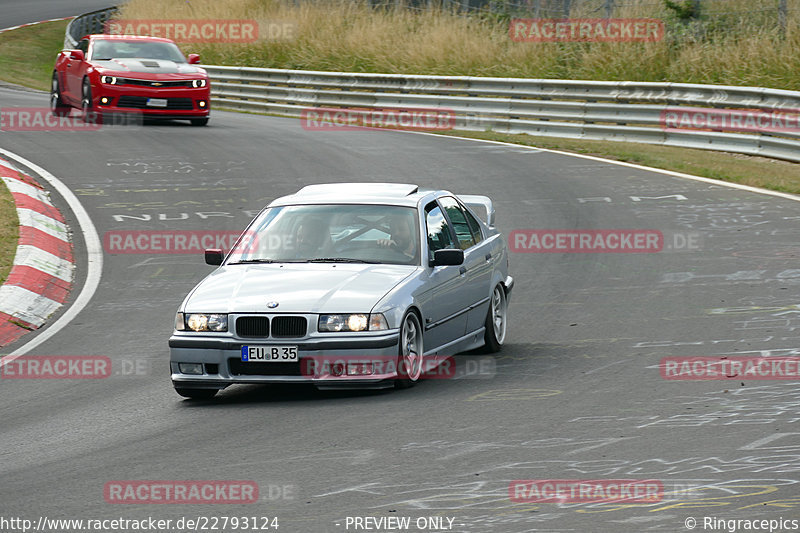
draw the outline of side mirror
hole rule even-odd
[[[200,62],[200,56],[197,54],[189,54],[187,59],[189,64],[199,64]]]
[[[464,260],[464,252],[460,249],[441,249],[435,251],[433,260],[429,262],[429,266],[435,267],[436,266],[454,266],[463,264]]]
[[[205,260],[206,264],[211,265],[217,266],[222,264],[224,257],[223,251],[220,249],[205,249]]]
[[[85,57],[83,51],[81,50],[71,50],[69,54],[69,58],[74,60],[83,61]]]

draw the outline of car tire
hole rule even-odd
[[[505,340],[507,327],[508,305],[507,297],[504,288],[501,284],[497,284],[494,289],[490,299],[490,304],[485,323],[485,334],[484,339],[486,351],[490,353],[494,353],[500,351]]]
[[[213,398],[217,393],[219,389],[202,389],[180,388],[176,387],[175,390],[179,395],[190,399],[200,400],[204,400]]]
[[[54,70],[52,78],[50,100],[50,105],[51,111],[54,116],[65,116],[69,114],[71,109],[63,100],[61,94],[60,85],[57,74]]]
[[[198,126],[198,127],[202,126],[206,126],[210,118],[206,117],[205,118],[191,119],[190,120],[192,126]]]
[[[410,310],[405,315],[401,323],[397,363],[397,376],[395,386],[401,389],[414,386],[420,378],[422,374],[424,353],[423,332],[419,318],[415,312]]]
[[[82,96],[81,105],[83,121],[89,124],[102,124],[102,114],[94,109],[92,102],[92,98],[91,85],[88,78],[84,78],[82,85]]]

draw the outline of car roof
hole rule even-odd
[[[140,41],[159,42],[174,43],[172,39],[158,37],[146,36],[113,34],[94,34],[83,37],[93,40],[118,40],[133,41],[135,40]]]
[[[304,187],[294,194],[279,198],[270,203],[269,206],[308,204],[374,204],[416,207],[421,199],[434,193],[431,189],[420,189],[417,185],[397,183],[329,183],[323,184],[311,185]]]

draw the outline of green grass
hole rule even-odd
[[[16,251],[19,232],[18,227],[18,219],[13,198],[4,181],[0,180],[0,286],[6,280],[10,271]]]
[[[49,91],[53,69],[58,52],[63,48],[64,34],[68,21],[57,21],[22,28],[0,34],[0,79],[20,85],[41,90]]]
[[[778,191],[796,194],[800,194],[800,164],[760,157],[702,150],[623,142],[562,139],[521,134],[516,135],[486,132],[473,132],[455,131],[447,134],[473,138],[499,141],[596,156],[647,166]]]

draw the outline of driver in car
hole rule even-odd
[[[411,219],[407,217],[392,217],[389,221],[389,227],[390,239],[379,239],[377,242],[379,246],[392,248],[403,253],[406,257],[410,259],[415,257],[416,253],[415,239],[413,237],[413,232],[411,226]]]

